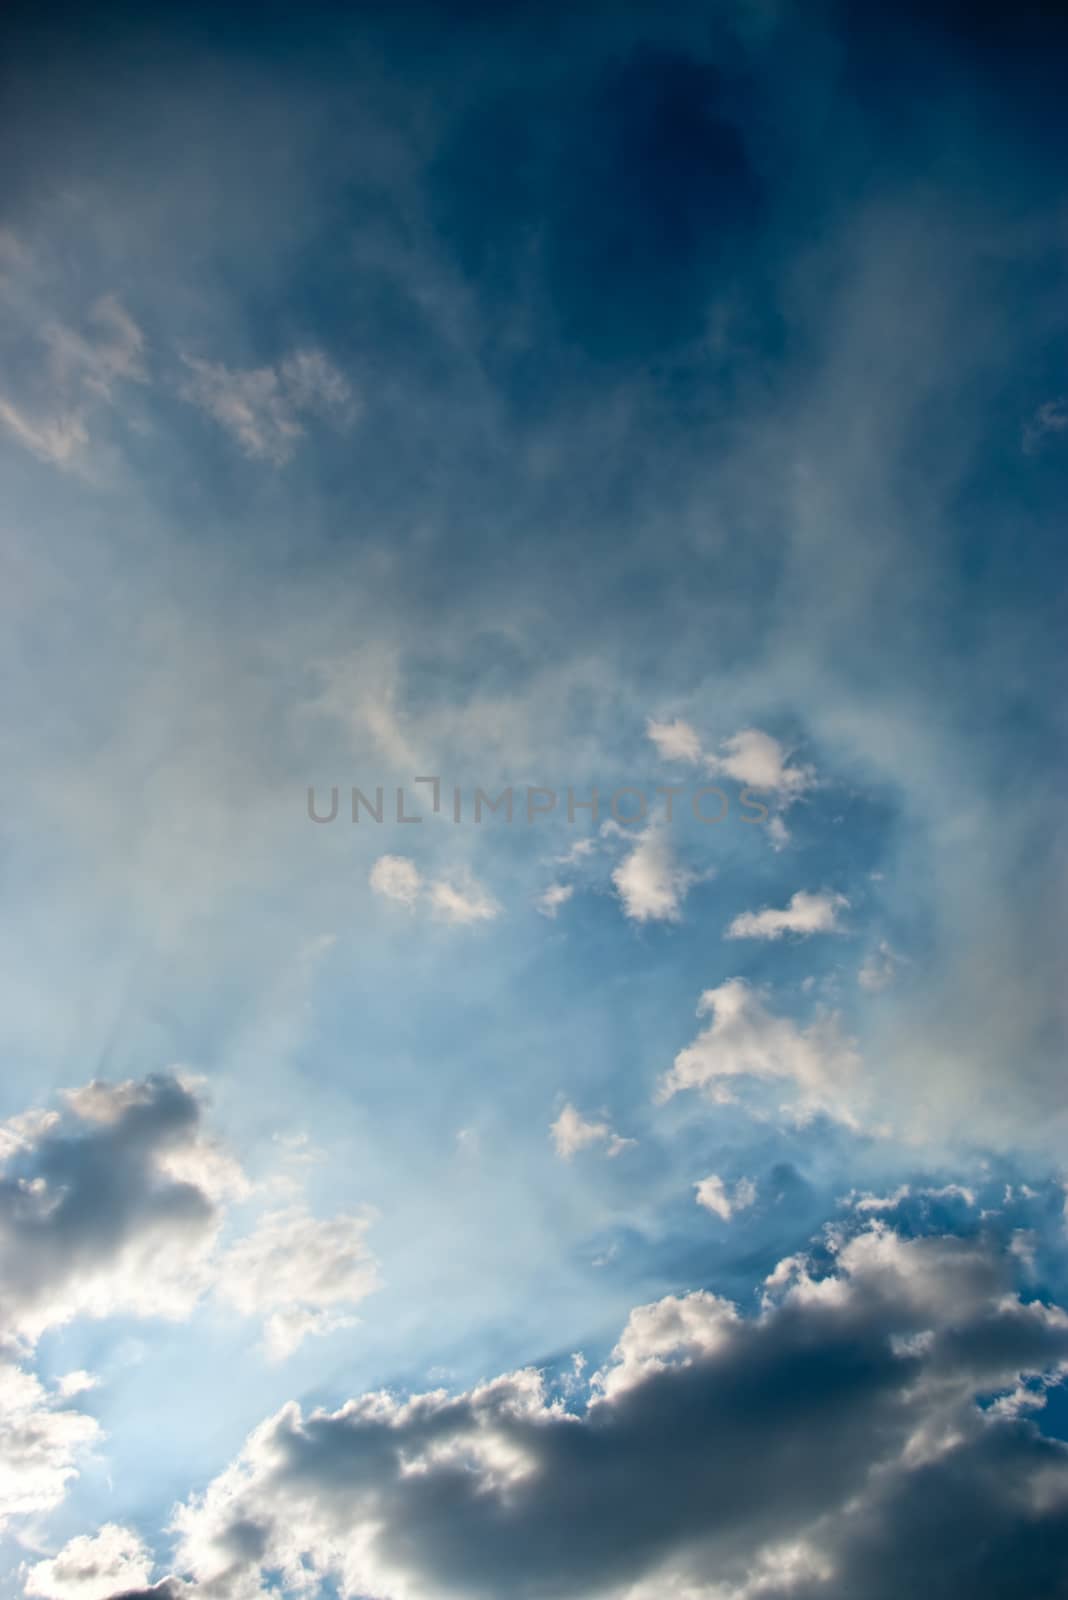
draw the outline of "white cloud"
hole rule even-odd
[[[606,1368],[593,1374],[590,1384],[595,1404],[616,1400],[653,1376],[722,1350],[739,1323],[738,1311],[730,1301],[706,1291],[695,1291],[683,1296],[670,1295],[656,1302],[633,1309]]]
[[[63,1499],[69,1481],[78,1476],[78,1462],[99,1438],[99,1426],[93,1418],[66,1406],[64,1393],[50,1394],[36,1376],[11,1363],[0,1360],[0,1529],[12,1517],[24,1517],[48,1512]]]
[[[500,907],[487,890],[468,874],[458,880],[438,879],[429,886],[429,899],[434,914],[440,919],[453,924],[466,925],[495,919],[499,915]]]
[[[635,1145],[637,1141],[620,1137],[607,1120],[596,1121],[584,1118],[569,1101],[550,1127],[550,1135],[557,1154],[561,1159],[568,1161],[581,1151],[596,1145],[604,1145],[606,1157],[614,1158],[624,1150]]]
[[[612,873],[612,881],[627,917],[636,921],[677,921],[688,890],[695,880],[695,875],[679,865],[663,832],[651,827],[639,838],[634,847]]]
[[[377,894],[410,906],[415,904],[423,889],[423,878],[414,862],[409,858],[396,855],[386,855],[377,859],[372,868],[369,878],[370,887]]]
[[[145,1587],[149,1583],[153,1564],[151,1556],[140,1536],[132,1530],[113,1523],[103,1524],[95,1536],[74,1537],[54,1556],[31,1566],[26,1578],[24,1594],[44,1600],[104,1600],[105,1596]]]
[[[727,929],[726,937],[731,939],[750,938],[775,940],[787,933],[808,934],[839,930],[838,913],[850,904],[842,894],[814,893],[799,890],[791,898],[787,907],[781,910],[767,908],[757,913],[747,912],[735,917]]]
[[[654,743],[658,752],[664,759],[695,764],[701,760],[701,747],[699,737],[694,729],[683,720],[677,718],[671,722],[658,722],[650,718],[646,724],[647,737]]]
[[[254,1232],[234,1245],[219,1264],[219,1294],[246,1315],[266,1315],[266,1346],[273,1359],[282,1359],[292,1353],[308,1334],[325,1334],[353,1323],[348,1311],[379,1287],[377,1266],[365,1240],[371,1217],[347,1215],[319,1220],[298,1207],[265,1215]]]
[[[851,1042],[842,1036],[836,1015],[822,1016],[807,1028],[769,1012],[758,994],[737,978],[702,993],[697,1014],[713,1018],[693,1043],[678,1053],[671,1069],[661,1079],[657,1097],[663,1101],[686,1089],[705,1089],[716,1101],[732,1100],[734,1080],[747,1077],[786,1084],[791,1090],[788,1108],[801,1117],[821,1110],[843,1122],[855,1124],[854,1102],[859,1059]]]
[[[423,899],[438,920],[457,925],[469,925],[492,920],[500,914],[500,907],[489,892],[469,872],[427,880],[408,857],[389,855],[379,858],[373,865],[368,881],[375,893],[411,907]]]
[[[780,851],[788,844],[791,836],[780,814],[771,815],[767,825],[768,836],[774,850]]]
[[[350,384],[319,350],[300,350],[285,358],[278,367],[269,366],[253,369],[235,369],[186,353],[181,356],[189,375],[179,388],[179,397],[203,411],[235,438],[247,456],[281,465],[289,461],[305,429],[301,418],[310,412],[325,416],[342,427],[350,425],[358,411]]]
[[[842,1199],[841,1204],[861,1213],[875,1213],[891,1211],[915,1195],[918,1199],[958,1199],[971,1208],[976,1204],[975,1190],[961,1184],[951,1183],[937,1187],[923,1186],[916,1189],[904,1182],[889,1194],[880,1196],[873,1193],[852,1191]]]
[[[760,730],[751,728],[743,730],[721,742],[720,754],[706,756],[706,764],[710,772],[729,776],[746,787],[772,793],[781,800],[793,800],[813,785],[815,778],[812,768],[793,765],[786,749],[776,738]]]
[[[572,898],[574,891],[574,886],[553,882],[538,897],[535,903],[538,911],[543,915],[550,918],[555,918],[560,908]]]
[[[730,1220],[737,1212],[750,1208],[755,1202],[757,1195],[757,1185],[749,1178],[740,1178],[730,1190],[720,1176],[712,1174],[695,1184],[697,1203],[725,1221]]]
[[[66,1399],[94,1389],[98,1386],[99,1381],[97,1377],[83,1369],[77,1369],[64,1374],[56,1380],[56,1387],[57,1393]]]

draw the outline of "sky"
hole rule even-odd
[[[1068,1595],[1068,1101],[1065,1094],[1065,496],[1068,489],[1068,124],[1061,98],[1068,25],[1056,5],[769,0],[141,6],[7,7],[0,22],[0,753],[0,1593],[16,1600],[500,1600],[1057,1600]]]

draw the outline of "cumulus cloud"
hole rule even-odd
[[[250,1186],[235,1161],[204,1129],[202,1104],[192,1081],[159,1075],[115,1084],[96,1081],[64,1094],[64,1110],[25,1115],[4,1126],[6,1158],[0,1171],[0,1335],[30,1347],[44,1332],[80,1316],[188,1317],[202,1297],[214,1291],[247,1315],[265,1315],[267,1347],[275,1357],[289,1353],[306,1334],[338,1327],[341,1308],[353,1306],[376,1286],[375,1267],[366,1243],[369,1214],[318,1220],[298,1206],[262,1217],[252,1233],[223,1250],[219,1240],[232,1200],[249,1198]],[[89,1374],[71,1375],[66,1382],[89,1386]]]
[[[788,1108],[800,1117],[821,1111],[850,1124],[856,1121],[854,1106],[859,1059],[852,1043],[842,1035],[836,1014],[821,1015],[807,1028],[769,1011],[760,995],[740,979],[732,979],[701,995],[696,1014],[713,1019],[690,1045],[681,1050],[659,1084],[658,1097],[662,1102],[687,1089],[701,1089],[720,1102],[732,1100],[736,1081],[747,1078],[779,1083],[789,1088]]]
[[[788,932],[802,935],[839,930],[838,913],[850,905],[845,896],[837,893],[812,893],[797,890],[784,909],[767,908],[755,913],[747,912],[735,917],[727,929],[726,937],[733,939],[749,938],[776,940]]]
[[[557,1154],[561,1159],[569,1161],[582,1150],[598,1145],[603,1145],[605,1155],[612,1159],[627,1148],[633,1146],[637,1141],[620,1137],[608,1121],[584,1118],[569,1101],[550,1127],[550,1136]]]
[[[370,886],[376,894],[411,907],[422,901],[426,903],[435,919],[457,925],[468,925],[495,919],[500,914],[500,906],[489,892],[469,873],[425,879],[411,858],[386,854],[374,863],[369,878]]]
[[[1020,1407],[980,1408],[976,1397],[1015,1394],[1027,1381],[1054,1382],[1068,1363],[1068,1314],[1015,1293],[1012,1256],[985,1243],[948,1238],[903,1239],[878,1225],[849,1239],[830,1262],[791,1259],[771,1276],[762,1309],[752,1317],[712,1292],[669,1297],[634,1310],[609,1360],[565,1406],[534,1371],[513,1372],[456,1395],[371,1393],[308,1415],[291,1402],[254,1431],[235,1463],[176,1513],[177,1563],[192,1596],[253,1600],[266,1574],[299,1591],[332,1580],[342,1593],[438,1600],[510,1594],[628,1600],[659,1594],[686,1600],[797,1600],[898,1600],[903,1592],[943,1600],[1057,1593],[1068,1554],[1068,1447],[1041,1435]],[[983,1539],[945,1539],[946,1526],[982,1526]]]
[[[223,1218],[219,1191],[240,1180],[203,1131],[200,1104],[191,1086],[163,1075],[117,1085],[94,1083],[66,1095],[66,1115],[41,1118],[34,1135],[8,1156],[0,1175],[0,1326],[32,1344],[44,1331],[80,1315],[185,1316],[211,1282],[210,1258]]]
[[[235,438],[245,455],[281,466],[290,460],[305,431],[303,417],[312,412],[347,427],[354,420],[358,409],[351,385],[320,350],[297,350],[276,366],[240,370],[187,353],[182,356],[188,375],[179,387],[180,397],[202,411]]]
[[[633,921],[678,921],[687,892],[695,880],[695,875],[678,863],[667,839],[661,830],[650,828],[638,840],[632,849],[612,872],[612,881],[626,916]]]
[[[112,1522],[103,1525],[95,1536],[79,1536],[70,1540],[55,1556],[37,1563],[30,1568],[24,1586],[25,1594],[43,1600],[99,1600],[118,1589],[130,1589],[148,1584],[153,1564],[151,1556],[139,1534]]]
[[[697,1204],[728,1222],[738,1212],[749,1208],[754,1204],[757,1196],[757,1187],[753,1180],[744,1177],[736,1181],[731,1189],[719,1175],[712,1174],[695,1184]]]

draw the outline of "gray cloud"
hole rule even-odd
[[[842,1243],[830,1273],[793,1258],[771,1274],[760,1314],[744,1318],[731,1303],[702,1292],[638,1308],[578,1414],[565,1410],[533,1370],[506,1375],[458,1396],[367,1394],[330,1413],[288,1405],[254,1432],[237,1462],[177,1515],[178,1569],[194,1594],[240,1600],[258,1593],[261,1571],[278,1570],[285,1589],[310,1573],[336,1581],[342,1592],[431,1600],[458,1595],[736,1597],[794,1595],[880,1600],[907,1578],[916,1594],[1005,1596],[1007,1573],[1016,1572],[1020,1593],[1055,1593],[1068,1551],[1068,1449],[1012,1415],[982,1414],[974,1398],[1014,1387],[1022,1374],[1057,1373],[1068,1364],[1068,1314],[1013,1294],[1010,1256],[988,1243],[941,1237],[906,1241],[878,1224]],[[988,1540],[953,1534],[950,1564],[937,1530],[961,1517],[970,1498],[992,1511]]]

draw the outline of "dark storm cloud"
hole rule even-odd
[[[291,1573],[306,1559],[323,1575],[342,1573],[352,1592],[405,1592],[418,1597],[512,1593],[533,1597],[673,1593],[678,1583],[724,1583],[731,1594],[778,1594],[775,1553],[794,1546],[809,1564],[792,1572],[801,1592],[875,1600],[893,1592],[886,1570],[913,1579],[913,1592],[950,1595],[952,1573],[980,1600],[1000,1600],[1011,1569],[1036,1593],[1068,1557],[1068,1450],[1013,1416],[985,1420],[973,1402],[977,1392],[1012,1390],[1020,1373],[1054,1372],[1068,1360],[1068,1315],[1012,1294],[1010,1260],[988,1245],[948,1238],[905,1241],[878,1227],[847,1243],[831,1276],[811,1279],[800,1262],[777,1275],[773,1301],[759,1318],[747,1321],[711,1295],[669,1299],[636,1312],[583,1414],[551,1407],[533,1373],[505,1378],[455,1398],[367,1396],[331,1413],[286,1408],[254,1434],[239,1465],[177,1518],[184,1540],[179,1570],[200,1580],[204,1595],[252,1593],[261,1566]],[[981,1543],[971,1542],[960,1522],[969,1495],[994,1511]],[[948,1565],[934,1531],[943,1524],[954,1547]]]

